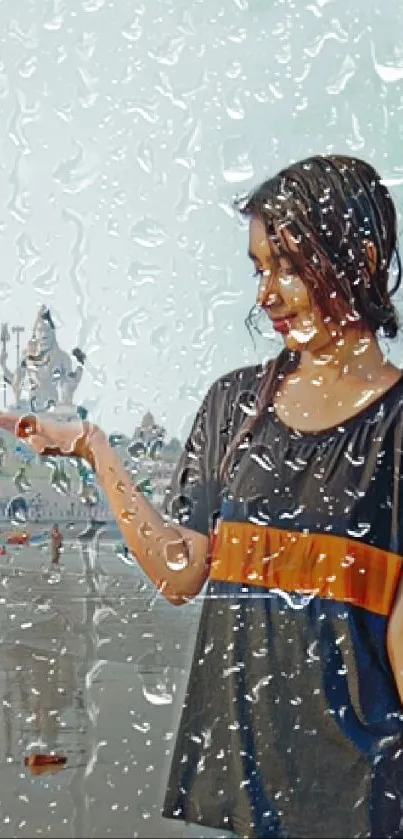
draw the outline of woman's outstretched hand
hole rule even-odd
[[[88,443],[90,435],[97,430],[95,426],[85,421],[60,422],[49,419],[44,419],[32,414],[22,416],[14,413],[0,412],[0,427],[19,438],[24,440],[40,455],[76,456],[88,459],[89,450]]]
[[[15,413],[0,412],[0,427],[29,444],[40,455],[54,455],[83,458],[89,463],[108,500],[109,505],[128,548],[157,588],[163,593],[167,600],[177,605],[186,602],[200,592],[208,576],[208,540],[205,535],[178,525],[168,523],[133,483],[131,475],[127,472],[120,456],[111,446],[106,435],[99,428],[86,421],[63,422],[34,415],[21,416]]]

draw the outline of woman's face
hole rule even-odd
[[[325,322],[319,309],[311,300],[306,287],[299,275],[294,272],[288,260],[281,256],[273,242],[268,239],[264,225],[260,219],[252,217],[250,222],[249,239],[249,255],[254,263],[260,282],[257,297],[257,304],[263,308],[273,323],[273,327],[283,338],[286,347],[290,350],[301,350],[317,351],[335,341],[338,331],[330,322]],[[290,237],[289,245],[297,250],[297,246]]]

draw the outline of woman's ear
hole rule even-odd
[[[366,250],[371,274],[375,272],[377,265],[377,250],[375,245],[372,240],[366,240],[365,245]]]

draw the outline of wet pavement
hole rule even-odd
[[[50,569],[48,546],[14,548],[0,559],[0,683],[1,705],[0,736],[1,783],[0,790],[0,837],[143,837],[205,836],[199,828],[192,828],[160,818],[160,809],[200,612],[200,600],[177,609],[167,603],[154,590],[137,568],[126,565],[117,555],[115,545],[101,540],[99,544],[74,540],[65,545],[60,568]],[[54,751],[68,758],[61,770],[38,775],[24,765],[24,758],[33,753]]]

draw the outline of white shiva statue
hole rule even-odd
[[[20,361],[13,373],[7,366],[7,343],[10,338],[7,324],[3,324],[0,336],[1,349],[0,356],[0,366],[3,371],[4,381],[12,387],[16,408],[37,413],[50,411],[63,419],[76,418],[79,410],[74,404],[73,397],[82,377],[85,360],[85,354],[77,347],[71,352],[77,363],[74,369],[70,355],[59,347],[56,336],[55,326],[48,307],[42,305],[39,310],[34,325],[31,338],[22,353]]]

